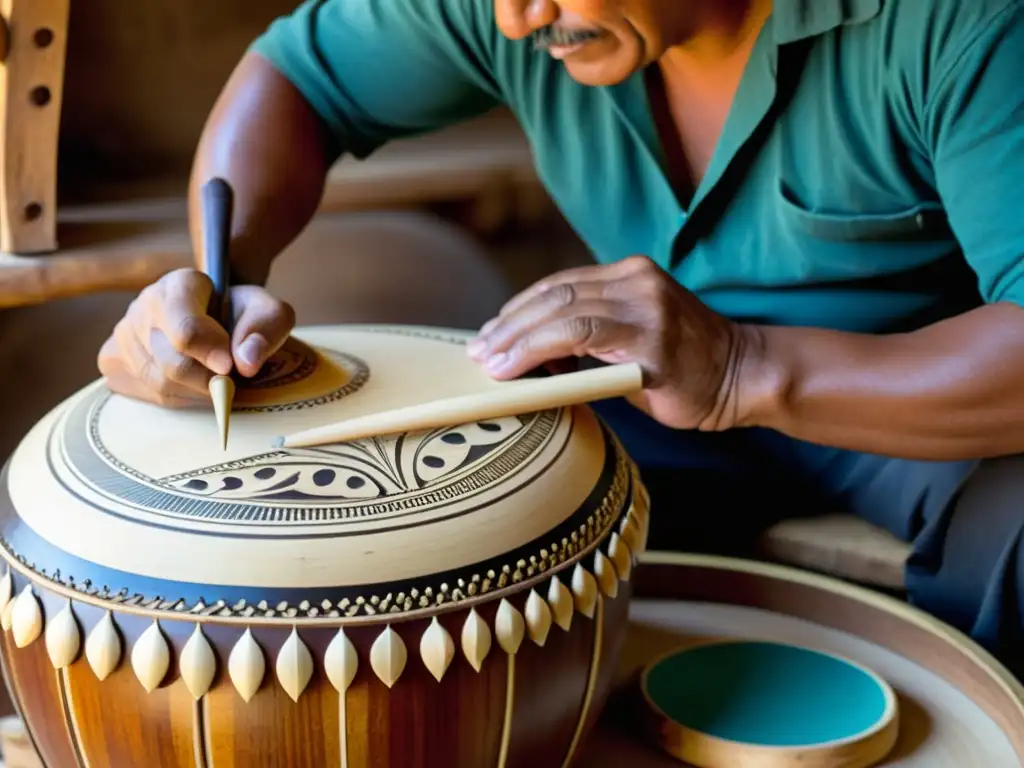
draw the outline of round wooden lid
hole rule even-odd
[[[673,651],[645,665],[640,682],[648,729],[663,750],[696,768],[731,768],[736,765],[763,768],[866,768],[880,762],[891,750],[899,733],[898,700],[890,685],[871,670],[839,656],[786,643],[729,639],[696,644]]]
[[[119,594],[171,604],[182,610],[218,610],[222,613],[356,616],[422,609],[490,592],[572,564],[602,538],[630,503],[631,468],[614,438],[587,407],[560,409],[437,430],[303,449],[274,449],[279,435],[366,413],[475,391],[496,385],[464,352],[468,334],[426,328],[345,326],[300,329],[257,379],[239,384],[227,450],[223,450],[212,410],[169,410],[110,393],[99,381],[55,408],[30,432],[6,465],[0,524],[4,554],[68,586],[110,597]]]

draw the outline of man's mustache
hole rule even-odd
[[[601,33],[590,30],[563,30],[551,24],[534,32],[532,36],[534,47],[538,50],[544,50],[553,46],[564,45],[573,45],[597,38]]]

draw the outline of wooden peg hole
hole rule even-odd
[[[25,206],[24,211],[24,217],[27,222],[31,222],[35,221],[41,217],[43,212],[42,205],[36,202],[32,202]]]
[[[33,104],[38,107],[46,106],[51,101],[51,93],[49,88],[45,86],[37,86],[31,90],[30,98]]]
[[[54,34],[52,30],[47,28],[39,28],[34,34],[33,39],[35,46],[41,49],[45,48],[52,44],[54,38]]]

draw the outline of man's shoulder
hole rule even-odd
[[[297,7],[274,20],[260,37],[260,41],[288,38],[292,45],[298,43],[333,53],[337,47],[358,44],[362,50],[388,50],[389,57],[417,56],[424,52],[460,55],[468,59],[490,54],[504,41],[497,27],[494,0],[345,0],[301,0]]]
[[[912,0],[883,0],[878,20],[896,50],[902,48],[916,55],[924,54],[934,58],[958,54],[961,48],[1006,24],[1019,24],[1024,17],[1024,0]]]
[[[852,30],[857,42],[849,46],[847,58],[857,71],[875,72],[867,78],[876,82],[878,77],[888,84],[887,91],[896,102],[905,105],[910,113],[922,117],[939,95],[954,79],[964,82],[985,67],[988,54],[1000,46],[1005,47],[1010,40],[1024,40],[1024,0],[881,0],[878,14],[866,24]]]

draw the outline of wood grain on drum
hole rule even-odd
[[[1,640],[5,659],[5,671],[15,707],[21,716],[37,725],[30,731],[33,744],[46,765],[61,766],[80,766],[75,740],[67,716],[62,678],[52,667],[42,643],[36,643],[24,648],[17,649],[10,632],[4,632]],[[19,661],[16,665],[10,662],[15,658]]]
[[[464,355],[461,337],[414,329],[320,329],[289,349],[253,387],[239,390],[228,457],[195,432],[210,427],[205,414],[167,412],[88,387],[48,416],[25,441],[0,478],[0,552],[9,567],[0,581],[4,663],[31,736],[62,766],[238,766],[303,765],[447,767],[567,765],[603,708],[625,632],[633,565],[645,546],[649,501],[634,466],[612,433],[584,405],[314,450],[265,452],[268,431],[409,395],[403,368],[411,363],[423,378],[417,397],[439,387],[466,387],[475,367]],[[243,399],[265,386],[269,405]],[[305,365],[305,350],[315,350],[315,364]]]
[[[614,648],[621,644],[620,632],[610,631],[604,608],[622,617],[628,610],[628,592],[624,589],[614,600],[600,594],[592,618],[578,613],[567,631],[556,625],[541,647],[527,633],[524,619],[518,641],[502,647],[497,631],[479,672],[464,654],[456,653],[439,682],[422,659],[413,653],[392,687],[371,669],[368,660],[382,630],[378,627],[355,627],[345,630],[361,663],[342,701],[323,664],[315,664],[307,684],[295,702],[275,675],[273,662],[296,631],[281,627],[244,629],[209,622],[201,629],[219,663],[211,687],[196,701],[185,683],[179,661],[195,631],[190,621],[161,620],[158,627],[170,650],[171,666],[157,687],[147,692],[136,669],[124,660],[101,682],[83,654],[61,671],[55,671],[40,641],[17,651],[19,703],[49,765],[131,766],[158,759],[161,765],[193,765],[238,766],[273,764],[283,752],[298,764],[357,766],[431,766],[456,745],[455,765],[523,766],[566,763],[566,744],[574,747],[600,714],[604,691],[614,671]],[[247,633],[267,660],[257,692],[247,702],[233,684],[223,662]],[[133,648],[154,624],[144,617],[129,615],[117,618],[116,627],[125,648]],[[297,632],[313,659],[324,659],[336,633],[319,628]],[[522,615],[532,592],[503,603],[483,605],[478,611],[483,627],[497,628],[502,605]],[[428,631],[436,620],[423,618],[394,625],[407,648]],[[87,635],[108,614],[88,604],[75,606],[75,618]],[[463,632],[458,612],[435,617],[452,638]],[[62,603],[59,596],[40,591],[43,612]],[[24,663],[29,653],[35,653],[35,664]],[[612,637],[612,646],[601,645],[606,634]],[[342,739],[324,738],[324,734],[343,734]]]

